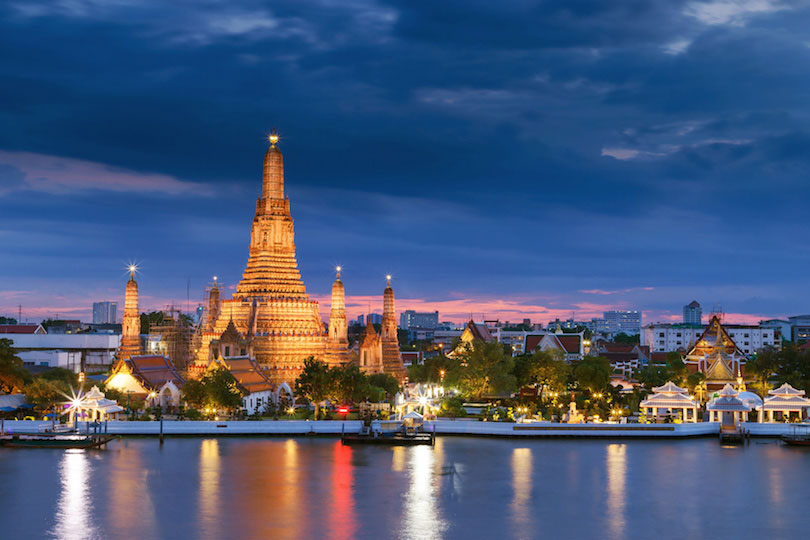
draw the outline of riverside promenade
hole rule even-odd
[[[532,438],[679,438],[717,436],[719,432],[719,423],[707,422],[676,424],[621,424],[599,423],[567,424],[546,422],[518,423],[441,419],[424,423],[427,431],[435,431],[437,435],[451,435],[493,437]],[[343,433],[359,433],[363,422],[356,420],[339,421],[264,420],[260,421],[139,421],[111,421],[99,426],[100,430],[112,435],[131,436],[159,436],[161,432],[165,436],[306,436],[310,435],[339,436]],[[810,424],[758,423],[744,423],[743,427],[754,437],[777,437],[793,433],[795,429],[810,430]],[[46,421],[12,421],[4,421],[4,428],[7,433],[35,433],[50,427],[51,423]],[[88,430],[87,422],[79,422],[79,429],[82,433]]]

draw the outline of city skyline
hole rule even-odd
[[[7,129],[0,136],[0,209],[7,217],[2,227],[0,314],[36,320],[59,314],[88,318],[93,301],[108,299],[123,304],[124,264],[138,260],[144,310],[185,304],[188,282],[192,308],[203,299],[202,289],[214,274],[231,287],[244,268],[247,232],[259,188],[264,137],[274,125],[281,132],[299,261],[311,294],[327,315],[334,265],[343,265],[349,317],[380,307],[385,274],[393,274],[398,310],[439,311],[443,319],[461,321],[470,314],[515,321],[597,317],[609,309],[640,309],[646,322],[680,320],[682,306],[695,298],[708,310],[719,304],[734,323],[807,313],[808,226],[800,173],[807,164],[806,74],[789,68],[810,59],[807,31],[799,22],[809,9],[805,3],[660,2],[629,19],[621,6],[592,4],[599,17],[547,9],[540,18],[530,7],[448,6],[442,15],[411,6],[368,2],[333,7],[302,19],[298,3],[205,4],[189,12],[147,2],[140,5],[35,2],[2,7],[0,50],[27,52],[6,56],[1,73],[9,94],[0,107]],[[35,44],[44,39],[65,42],[56,57]],[[444,26],[454,16],[466,20],[464,28]]]

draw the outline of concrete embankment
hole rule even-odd
[[[707,436],[718,436],[719,423],[655,424],[563,424],[544,422],[520,424],[501,422],[485,422],[458,419],[426,422],[426,429],[444,435],[533,438],[677,438]],[[342,433],[358,433],[362,427],[362,421],[333,421],[268,420],[258,421],[163,421],[163,436],[298,436],[315,435],[338,436]],[[113,421],[101,425],[99,429],[113,435],[132,436],[158,436],[161,432],[161,422],[151,421]],[[797,424],[768,424],[746,423],[745,427],[753,437],[778,437],[795,432]],[[35,433],[50,426],[51,422],[39,421],[7,421],[3,422],[6,432]],[[79,430],[84,433],[87,429],[87,423],[79,422]],[[810,429],[809,425],[804,425],[804,429]]]

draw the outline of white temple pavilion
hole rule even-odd
[[[726,384],[716,397],[707,404],[707,408],[710,422],[721,422],[721,429],[736,429],[738,424],[744,421],[747,415],[751,410],[751,406],[742,401],[738,396],[739,392],[733,388],[730,384]]]
[[[654,394],[643,400],[640,404],[640,408],[643,408],[648,416],[657,419],[662,411],[666,411],[665,415],[670,415],[680,414],[680,420],[684,422],[697,422],[697,412],[698,406],[694,399],[689,396],[687,389],[679,387],[669,380],[665,385],[653,388]]]
[[[796,389],[787,383],[785,383],[780,387],[768,392],[769,396],[765,398],[763,404],[757,408],[758,412],[758,422],[765,422],[764,418],[766,411],[768,416],[767,422],[775,422],[775,413],[780,413],[780,417],[785,421],[789,420],[791,412],[797,412],[800,420],[806,418],[806,411],[810,406],[810,399],[803,397],[806,391]]]
[[[77,416],[82,417],[83,420],[92,421],[102,421],[110,419],[117,419],[119,413],[125,410],[113,400],[107,399],[97,386],[93,386],[91,390],[76,397],[69,404],[69,421],[74,422]]]

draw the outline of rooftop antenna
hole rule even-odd
[[[22,324],[22,307],[20,303],[18,306],[18,324]]]

